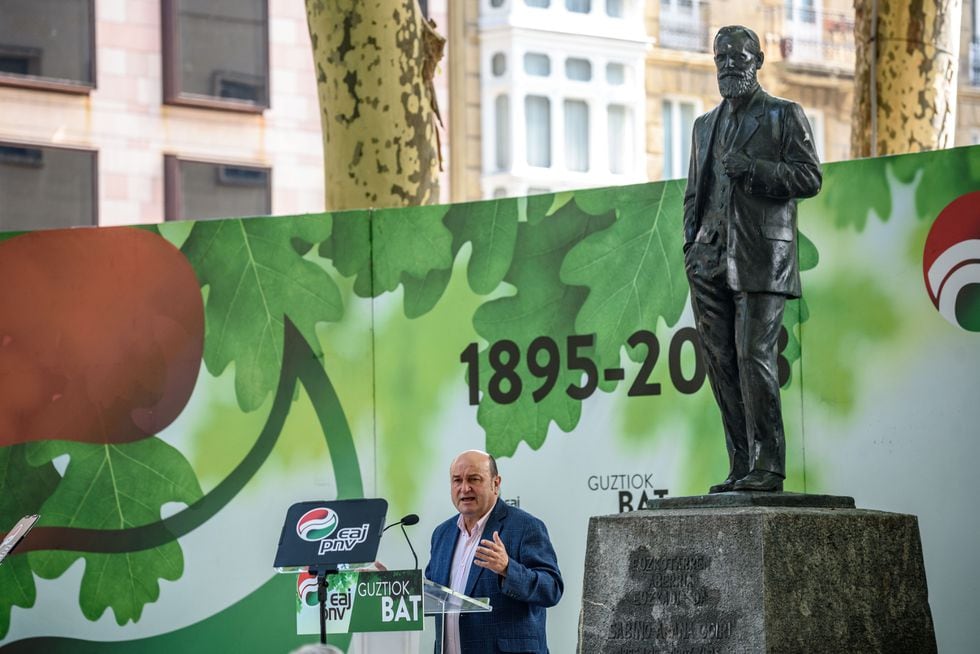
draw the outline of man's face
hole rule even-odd
[[[476,452],[467,452],[460,455],[453,463],[450,472],[452,501],[467,522],[475,522],[491,509],[496,502],[499,494],[500,476],[491,476],[488,455]]]
[[[720,94],[725,98],[734,98],[743,96],[754,91],[756,84],[756,75],[758,68],[758,62],[752,50],[752,43],[744,34],[736,33],[721,36],[716,42],[715,53],[715,62]]]

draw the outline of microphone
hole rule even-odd
[[[382,533],[397,525],[400,526],[411,551],[414,559],[416,569],[419,568],[417,555],[405,529],[406,525],[410,526],[418,523],[420,519],[417,514],[408,514],[398,521],[387,526],[383,529]]]

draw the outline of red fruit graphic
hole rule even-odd
[[[63,230],[27,233],[0,243],[0,447],[35,440],[61,439],[94,443],[125,443],[157,434],[179,415],[192,393],[201,363],[204,332],[203,300],[195,273],[181,252],[154,232],[133,228]]]

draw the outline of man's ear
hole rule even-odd
[[[760,51],[756,56],[757,67],[756,69],[758,70],[762,68],[764,61],[764,57],[765,59],[764,53]]]

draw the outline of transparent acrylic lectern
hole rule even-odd
[[[492,611],[488,598],[472,598],[429,580],[423,578],[423,611],[425,616],[434,616],[437,639],[444,649],[445,643],[443,630],[445,625],[444,616],[448,614],[488,612]]]

